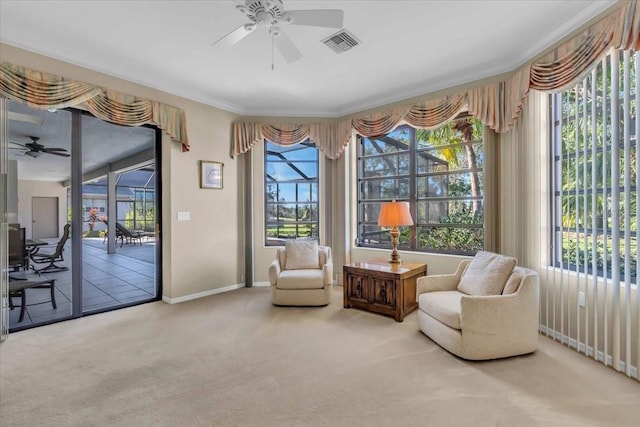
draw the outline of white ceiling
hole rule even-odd
[[[235,1],[107,1],[25,1],[1,0],[0,5],[0,38],[2,42],[244,115],[337,117],[512,70],[537,54],[613,4],[615,1],[548,0],[350,1],[328,0],[322,1],[284,0],[285,10],[316,9],[343,9],[345,27],[361,41],[362,45],[339,55],[319,42],[337,30],[290,25],[283,28],[304,56],[300,61],[287,64],[276,50],[272,69],[271,39],[264,28],[259,28],[233,47],[225,49],[210,44],[246,22],[247,18],[235,8]]]

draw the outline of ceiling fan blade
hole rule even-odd
[[[217,45],[226,48],[230,47],[237,43],[249,34],[254,31],[256,26],[253,24],[247,24],[239,27],[211,44],[211,46]]]
[[[43,124],[44,120],[43,118],[37,116],[13,112],[9,111],[8,114],[8,120],[18,121],[35,124],[39,126]]]
[[[13,141],[9,141],[9,143],[14,145],[18,147],[8,147],[11,149],[29,149],[29,148],[25,146],[26,145]]]
[[[60,156],[65,157],[70,157],[70,154],[66,153],[67,152],[49,151],[45,150],[44,152],[48,154]]]
[[[48,148],[44,148],[42,151],[48,152],[51,151],[67,151],[67,149],[58,147],[50,147],[52,148],[46,147]]]
[[[276,46],[283,56],[286,62],[290,63],[296,61],[302,57],[301,53],[289,37],[280,29],[278,35],[274,39]]]
[[[339,9],[327,9],[325,10],[299,10],[289,11],[285,13],[285,21],[293,25],[299,25],[337,28],[341,28],[343,25],[344,12]],[[290,23],[288,18],[292,21]]]

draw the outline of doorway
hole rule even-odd
[[[49,289],[30,288],[26,290],[27,307],[23,316],[21,306],[9,311],[9,329],[14,331],[158,300],[161,296],[160,193],[160,130],[149,126],[127,127],[104,122],[85,112],[72,109],[52,111],[36,110],[9,100],[9,111],[15,113],[9,119],[8,161],[14,165],[16,202],[7,205],[17,207],[8,216],[17,218],[15,226],[25,230],[26,242],[39,245],[33,251],[40,254],[54,251],[61,240],[63,226],[71,224],[69,238],[62,242],[62,255],[52,263],[56,265],[38,274],[33,271],[49,267],[35,262],[37,257],[32,256],[27,268],[10,272],[15,280],[55,280],[55,305]],[[20,305],[20,298],[14,298],[14,305]]]
[[[37,239],[58,238],[59,234],[58,230],[59,226],[58,212],[59,210],[58,205],[59,205],[57,197],[32,197],[32,239]]]

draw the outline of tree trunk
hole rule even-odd
[[[472,196],[475,197],[479,196],[481,192],[478,174],[475,171],[470,173],[470,182],[471,186]],[[477,167],[477,160],[475,152],[471,145],[466,145],[465,148],[466,149],[469,166],[470,169],[475,170]],[[473,200],[473,214],[476,219],[479,217],[482,207],[482,202],[479,200]]]
[[[474,198],[480,196],[481,192],[479,178],[476,171],[477,167],[477,157],[473,147],[469,144],[473,139],[473,125],[468,119],[456,121],[453,128],[461,133],[462,142],[465,143],[465,148],[469,167],[472,171],[470,174],[471,194]],[[482,207],[482,201],[474,199],[472,203],[474,220],[480,216],[480,214]]]

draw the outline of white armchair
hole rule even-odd
[[[470,283],[468,276],[462,292],[460,284],[468,273],[471,260],[461,261],[455,274],[426,276],[419,279],[417,284],[418,320],[420,330],[443,348],[462,358],[470,360],[483,360],[507,357],[529,353],[535,351],[537,343],[539,322],[539,276],[535,271],[521,267],[513,267],[507,275],[502,276],[507,280],[488,294],[482,290],[483,286],[479,282],[475,288],[479,292],[473,292],[476,275]],[[469,275],[476,274],[480,269]]]
[[[333,267],[330,247],[318,246],[316,241],[287,241],[285,248],[279,248],[275,259],[269,267],[269,278],[273,291],[273,297],[272,301],[274,305],[291,306],[323,306],[329,304],[331,287],[333,280]]]

